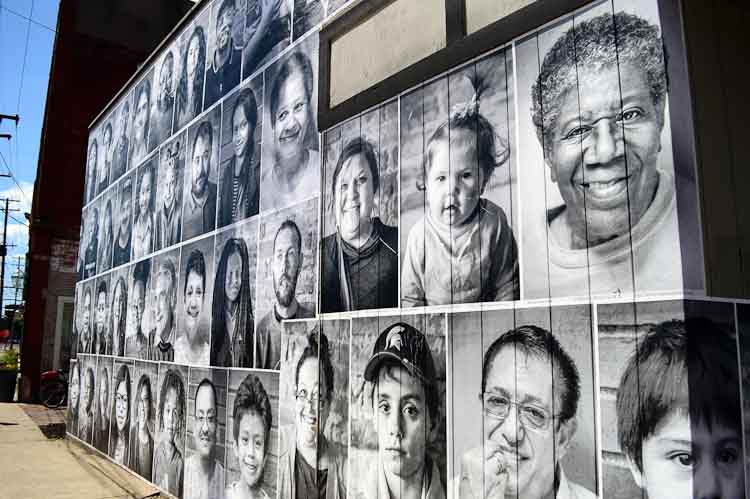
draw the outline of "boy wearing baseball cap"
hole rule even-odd
[[[397,323],[388,327],[379,335],[365,369],[364,378],[373,384],[373,404],[377,415],[376,430],[378,437],[378,464],[365,482],[364,496],[369,499],[445,499],[445,491],[438,468],[427,452],[428,445],[435,436],[439,416],[435,366],[428,344],[424,335],[412,326],[404,323]]]

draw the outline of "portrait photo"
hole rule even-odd
[[[154,72],[154,90],[150,113],[150,122],[148,151],[151,152],[161,145],[172,134],[176,86],[177,82],[176,61],[177,54],[175,44],[166,48],[156,62]]]
[[[589,297],[614,298],[636,294],[681,292],[685,289],[703,290],[703,273],[683,272],[683,254],[701,252],[698,233],[693,236],[695,248],[681,247],[683,230],[699,230],[697,218],[678,220],[675,170],[668,105],[669,95],[666,66],[657,3],[652,0],[619,1],[598,3],[515,45],[518,88],[520,189],[519,196],[523,201],[523,281],[524,298]],[[689,182],[693,171],[679,172],[680,182]],[[696,189],[694,185],[680,185],[682,193]]]
[[[294,0],[294,17],[293,38],[295,41],[314,28],[321,24],[326,15],[326,6],[329,2],[326,0]]]
[[[221,367],[253,367],[253,360],[256,302],[255,294],[257,258],[258,219],[254,218],[216,234],[214,260],[216,267],[212,294],[213,298],[211,310],[211,342],[210,365]]]
[[[279,369],[282,330],[282,321],[289,319],[315,318],[317,299],[318,199],[314,198],[286,209],[262,215],[260,221],[257,305],[256,354],[256,368]]]
[[[153,96],[152,92],[154,73],[154,69],[151,68],[136,86],[133,92],[133,100],[132,119],[129,158],[130,168],[135,168],[142,162],[153,148],[149,146],[149,142],[152,101]]]
[[[115,226],[115,233],[112,251],[112,265],[114,268],[127,263],[131,260],[132,246],[132,236],[134,205],[134,197],[137,185],[136,176],[136,170],[121,178],[112,190],[117,192],[117,208],[113,214],[113,222]]]
[[[134,209],[132,235],[132,256],[134,260],[150,254],[153,250],[156,201],[156,177],[159,157],[156,153],[138,167],[136,187],[134,195]]]
[[[99,137],[99,145],[100,149],[99,154],[99,161],[97,175],[97,195],[103,193],[111,183],[111,172],[114,149],[114,144],[113,113],[110,113],[97,127],[97,134]]]
[[[88,233],[86,226],[86,220],[87,208],[83,207],[81,213],[81,217],[79,231],[79,240],[76,263],[76,283],[84,279],[85,271],[85,252],[87,245],[87,240],[86,240]]]
[[[184,499],[224,498],[225,482],[225,453],[227,410],[227,393],[228,371],[224,369],[191,367],[189,371],[189,379],[187,405],[187,424],[186,429]]]
[[[220,141],[221,106],[217,106],[203,116],[189,127],[187,143],[187,161],[184,191],[182,239],[187,240],[213,230],[216,225],[218,172]]]
[[[206,70],[204,109],[207,109],[227,94],[240,83],[241,74],[242,52],[244,36],[245,6],[245,0],[214,0],[211,9],[208,42],[208,54]]]
[[[100,355],[98,358],[97,369],[95,377],[95,411],[93,437],[92,445],[104,454],[108,453],[109,445],[111,408],[113,399],[113,390],[111,389],[113,362],[113,358],[109,356],[104,356]]]
[[[82,330],[82,322],[81,320],[83,308],[83,290],[84,284],[81,282],[77,282],[75,286],[74,297],[74,306],[73,321],[70,342],[70,351],[72,360],[76,358],[80,347],[80,338]]]
[[[277,473],[279,458],[278,448],[279,428],[279,374],[275,372],[236,369],[229,372],[229,387],[227,401],[226,452],[226,483],[225,498],[230,499],[241,499],[255,497],[277,497]]]
[[[77,297],[75,312],[77,324],[77,350],[78,354],[88,354],[95,353],[94,334],[94,320],[93,316],[94,312],[94,299],[95,292],[94,287],[95,281],[92,279],[79,284],[80,289],[80,293]]]
[[[268,61],[276,57],[289,45],[291,38],[291,18],[292,0],[247,0],[244,27],[243,61],[242,76],[243,80],[252,75]]]
[[[159,155],[159,166],[157,178],[154,250],[160,250],[177,244],[181,241],[182,219],[182,207],[185,169],[187,132],[183,132],[161,147]]]
[[[145,360],[149,360],[149,346],[148,335],[152,326],[151,304],[147,305],[147,297],[151,284],[151,259],[144,259],[128,266],[128,304],[126,322],[125,352],[127,357]]]
[[[68,382],[67,409],[65,415],[66,432],[74,436],[78,436],[78,416],[80,400],[80,367],[78,358],[73,358],[70,362]]]
[[[263,104],[263,79],[261,75],[241,87],[223,101],[220,165],[219,200],[217,227],[221,227],[235,223],[258,214],[260,195],[260,170]]]
[[[110,315],[111,277],[109,273],[99,275],[93,285],[93,335],[92,340],[93,342],[92,353],[102,355],[112,355],[114,350],[114,342],[113,333],[111,328]]]
[[[148,295],[148,303],[151,313],[151,328],[148,336],[149,360],[174,362],[174,346],[177,336],[177,299],[180,287],[179,273],[180,257],[180,247],[168,251],[154,256],[151,261],[151,285]]]
[[[152,480],[158,487],[179,498],[184,497],[183,488],[186,417],[186,390],[188,378],[188,367],[174,364],[161,362],[159,366],[159,384],[158,407],[156,418],[157,431],[156,446],[153,459]]]
[[[357,478],[350,483],[349,497],[396,497],[400,490],[410,489],[428,498],[446,497],[447,449],[446,418],[446,335],[444,315],[426,314],[353,318],[351,328],[350,419],[351,423],[349,476]]]
[[[592,310],[589,304],[448,314],[450,346],[449,365],[451,401],[448,405],[452,423],[452,489],[457,499],[479,499],[484,497],[570,497],[594,499],[597,495],[597,452],[596,445],[593,323]]]
[[[265,108],[263,128],[264,138],[261,185],[261,211],[280,209],[300,201],[318,195],[320,176],[319,142],[316,123],[318,58],[318,37],[316,33],[308,37],[265,70]]]
[[[597,307],[599,343],[599,365],[602,441],[602,481],[603,497],[621,498],[643,496],[649,499],[715,497],[742,498],[745,492],[740,377],[733,304],[703,301],[662,301],[603,305]]]
[[[129,277],[128,272],[129,268],[126,265],[113,271],[109,275],[109,309],[108,313],[109,325],[109,329],[112,339],[112,348],[111,355],[119,357],[125,356],[125,341],[127,333],[128,296],[129,290],[128,281]]]
[[[740,378],[742,389],[742,404],[743,422],[745,442],[745,473],[750,472],[750,421],[748,421],[746,415],[750,414],[750,307],[746,304],[736,304],[736,323],[740,355]],[[750,481],[746,481],[745,485],[746,489],[746,497],[750,495]]]
[[[179,57],[176,61],[178,79],[175,95],[175,110],[173,132],[177,132],[183,128],[202,111],[207,53],[208,20],[210,16],[210,8],[205,8],[188,26],[176,41],[176,49]]]
[[[97,274],[97,267],[99,251],[99,231],[101,202],[102,198],[98,198],[87,207],[85,214],[85,228],[86,232],[85,237],[85,246],[83,264],[83,278],[86,279],[93,277]]]
[[[131,410],[130,448],[131,452],[129,456],[128,467],[133,471],[147,480],[152,481],[152,474],[153,458],[155,446],[158,399],[158,374],[159,362],[135,361],[133,373],[133,396]]]
[[[320,300],[322,313],[398,307],[399,264],[398,203],[398,163],[399,159],[398,128],[398,101],[393,101],[327,131],[324,136],[323,202]]]
[[[89,133],[86,161],[86,173],[84,191],[84,204],[89,203],[96,197],[97,193],[98,172],[99,162],[99,138],[97,133],[98,129],[92,129]]]
[[[514,300],[519,298],[519,263],[512,202],[515,183],[512,132],[515,126],[511,96],[513,83],[511,53],[501,49],[401,97],[401,259],[401,305],[405,307]]]
[[[97,238],[98,242],[97,255],[97,273],[108,271],[112,266],[115,229],[117,221],[115,219],[117,204],[117,190],[114,188],[109,190],[99,198],[98,204],[100,209],[100,214],[99,232]]]
[[[110,183],[114,183],[124,175],[128,169],[128,158],[130,139],[130,119],[132,107],[132,100],[133,92],[131,91],[126,93],[111,115],[110,121],[112,125],[112,146],[110,176]]]
[[[92,446],[94,442],[96,411],[96,385],[97,355],[79,355],[80,379],[80,390],[78,412],[78,438]]]
[[[213,289],[215,272],[214,263],[214,235],[191,242],[181,247],[180,274],[180,285],[177,291],[178,310],[176,338],[174,346],[174,361],[181,364],[208,366],[210,362],[210,343]]]
[[[112,378],[113,401],[110,422],[109,455],[117,464],[128,466],[131,448],[130,442],[131,420],[131,408],[134,401],[132,397],[133,393],[132,377],[134,361],[116,358],[113,363]]]
[[[349,399],[350,320],[294,320],[284,322],[279,396],[281,400],[279,466],[278,479],[279,497],[331,497],[342,499],[347,497],[348,484],[347,475],[352,478],[352,468],[346,469],[349,443]],[[325,490],[321,482],[302,480],[298,477],[314,477],[326,473]]]

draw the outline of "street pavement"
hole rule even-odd
[[[47,499],[51,498],[102,499],[136,499],[160,497],[156,488],[128,471],[112,463],[97,452],[71,439],[48,439],[35,422],[50,420],[54,423],[61,416],[61,412],[44,416],[45,408],[25,408],[15,403],[0,403],[0,499]],[[27,413],[36,414],[33,420]]]

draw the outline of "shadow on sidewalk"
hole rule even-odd
[[[66,437],[65,442],[68,451],[84,471],[94,480],[98,481],[103,487],[114,485],[122,490],[123,495],[137,499],[172,497],[162,493],[152,485],[131,471],[111,461],[104,454],[72,437]]]

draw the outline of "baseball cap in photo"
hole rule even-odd
[[[373,382],[377,377],[380,365],[384,362],[389,362],[400,364],[413,376],[417,378],[423,383],[429,385],[435,382],[436,376],[434,362],[425,335],[409,324],[399,322],[391,325],[381,332],[373,348],[373,352],[365,368],[364,376],[367,381]]]

